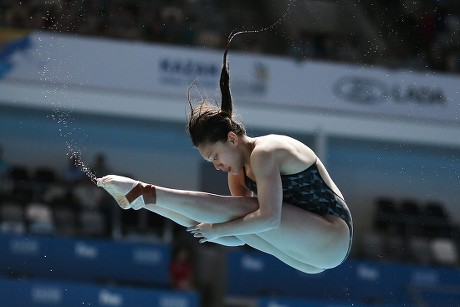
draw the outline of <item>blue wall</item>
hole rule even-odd
[[[422,205],[431,200],[439,201],[443,203],[453,219],[460,223],[460,208],[458,204],[460,193],[458,184],[460,179],[460,150],[456,149],[424,146],[415,144],[400,144],[360,140],[331,139],[328,145],[326,164],[335,181],[341,189],[353,214],[357,234],[367,230],[374,211],[374,201],[377,196],[388,196],[396,200],[413,199]]]
[[[51,111],[43,111],[15,108],[0,105],[0,145],[3,149],[5,159],[12,164],[26,164],[32,168],[38,165],[51,166],[58,170],[64,169],[68,162],[68,151],[66,141],[81,151],[83,161],[87,164],[91,165],[96,154],[101,152],[106,155],[108,163],[115,173],[130,174],[138,179],[155,182],[165,185],[184,188],[195,188],[198,174],[198,162],[201,158],[192,144],[185,132],[185,114],[183,123],[174,124],[130,119],[113,118],[66,112],[65,123],[53,118],[63,114]],[[181,177],[177,175],[179,169]]]
[[[63,169],[68,162],[66,141],[80,149],[85,163],[91,164],[96,153],[102,152],[106,154],[108,162],[114,173],[128,174],[138,179],[178,188],[193,189],[201,189],[202,159],[185,133],[185,111],[183,123],[169,123],[121,118],[106,117],[69,112],[64,125],[51,117],[58,115],[52,111],[28,110],[0,105],[0,144],[3,148],[5,158],[12,163],[20,163],[34,165],[50,165],[57,169]],[[332,177],[344,194],[354,217],[357,234],[370,230],[375,198],[381,195],[394,197],[396,199],[413,198],[423,203],[429,200],[437,200],[443,202],[454,219],[460,222],[460,213],[458,184],[460,177],[460,149],[430,147],[414,144],[400,144],[353,139],[332,139],[328,139],[325,163]],[[293,135],[314,148],[314,136],[297,134]],[[248,126],[248,130],[251,135],[259,135],[262,130],[254,131]],[[276,131],[262,131],[262,133],[276,133]]]

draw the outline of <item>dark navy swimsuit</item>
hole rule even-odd
[[[293,205],[300,208],[322,216],[329,215],[334,215],[343,219],[349,227],[350,233],[350,248],[353,234],[353,226],[351,214],[344,200],[335,193],[326,183],[321,176],[316,162],[299,173],[287,175],[281,175],[283,194],[283,202]],[[247,188],[257,195],[257,186],[256,182],[249,178],[244,169],[245,183]]]

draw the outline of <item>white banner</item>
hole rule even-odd
[[[231,87],[236,105],[241,104],[288,106],[315,109],[326,112],[348,113],[378,116],[392,116],[416,119],[424,119],[457,123],[460,116],[460,76],[434,73],[413,73],[406,71],[309,61],[299,62],[286,58],[237,53],[230,50],[229,56]],[[50,83],[59,88],[67,86],[76,86],[114,92],[119,90],[150,94],[169,94],[184,96],[191,83],[195,82],[203,95],[212,98],[219,98],[218,84],[222,62],[223,51],[210,50],[107,40],[68,35],[59,35],[50,33],[34,32],[26,36],[6,43],[0,48],[0,79],[32,81]],[[194,90],[194,98],[200,95]]]

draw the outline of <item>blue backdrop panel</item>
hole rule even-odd
[[[277,299],[271,298],[260,298],[257,305],[259,307],[307,307],[305,306],[312,307],[351,307],[349,306],[358,307],[369,307],[368,305],[356,303],[352,304],[349,302],[340,303],[335,301],[327,300],[298,299],[294,298],[281,298]]]
[[[85,306],[100,307],[104,306],[129,307],[147,306],[166,307],[199,307],[199,298],[197,294],[193,292],[184,292],[142,289],[137,288],[133,289],[121,287],[107,286],[103,286],[87,283],[65,282],[59,282],[43,280],[12,280],[0,278],[0,293],[2,293],[1,301],[2,306],[15,307],[53,306],[60,307],[78,307]]]
[[[363,261],[347,261],[338,267],[319,274],[306,274],[291,268],[273,257],[259,252],[247,252],[233,251],[228,254],[227,291],[231,296],[269,296],[307,298],[326,300],[332,299],[347,302],[360,302],[401,305],[413,303],[420,295],[415,295],[416,291],[424,294],[423,301],[434,299],[437,294],[429,294],[425,289],[442,289],[445,297],[455,297],[449,289],[460,289],[460,269],[425,267],[412,265]]]
[[[51,237],[27,236],[10,235],[2,234],[0,238],[0,248],[1,252],[0,263],[0,274],[6,275],[11,274],[55,278],[65,278],[75,280],[111,280],[165,285],[169,285],[169,272],[170,250],[168,246],[157,244],[145,244],[125,242],[118,242],[99,240],[55,238]]]

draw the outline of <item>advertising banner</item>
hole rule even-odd
[[[12,279],[0,278],[0,293],[2,293],[2,306],[15,307],[53,306],[58,307],[78,307],[82,306],[103,307],[132,307],[145,306],[170,307],[199,307],[199,298],[198,294],[194,292],[176,291],[146,288],[124,287],[91,283],[87,283],[63,281],[55,281],[39,279]]]
[[[297,61],[287,58],[266,56],[258,54],[247,54],[229,51],[231,88],[237,105],[248,104],[277,107],[288,107],[347,114],[432,120],[457,123],[460,115],[460,76],[428,72],[411,72],[402,70],[314,61]],[[0,50],[0,80],[40,82],[53,86],[58,90],[68,87],[83,87],[89,90],[94,90],[115,92],[120,91],[152,95],[175,95],[185,99],[187,91],[190,87],[194,98],[220,98],[218,87],[223,51],[101,39],[42,32],[33,32],[5,42]],[[114,108],[129,108],[129,101],[124,105],[114,105]]]
[[[165,286],[170,284],[169,275],[170,250],[168,246],[157,244],[147,244],[124,242],[116,242],[90,239],[80,240],[34,236],[25,236],[2,234],[0,238],[0,247],[2,251],[2,257],[0,257],[0,274],[7,276],[13,274],[54,278],[64,278],[87,281],[112,280],[127,282],[133,282]]]
[[[303,273],[287,266],[277,259],[269,255],[258,252],[247,252],[233,251],[228,254],[227,263],[227,293],[233,296],[260,296],[272,293],[280,297],[293,298],[313,298],[323,300],[327,300],[332,297],[339,302],[377,302],[394,306],[413,304],[414,290],[428,302],[449,301],[449,304],[434,304],[429,306],[453,306],[458,304],[460,298],[457,291],[460,284],[460,273],[456,268],[436,267],[429,267],[398,263],[367,261],[349,260],[334,269],[327,270],[319,274],[309,274]],[[285,305],[294,307],[300,306],[293,301]],[[277,305],[261,305],[265,306],[279,306]]]

